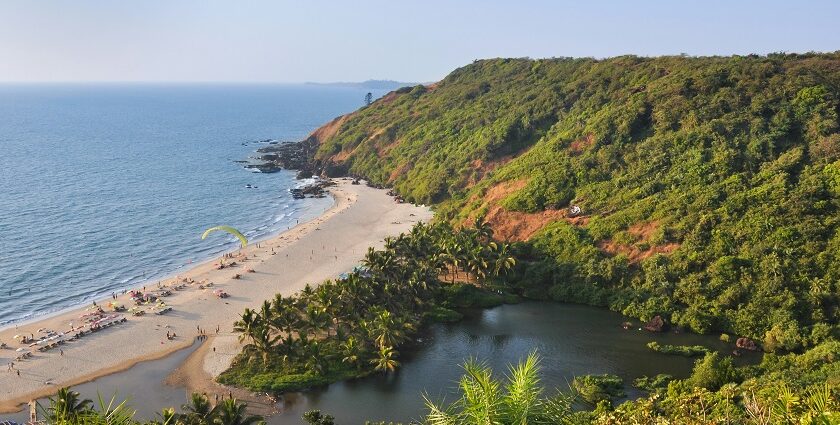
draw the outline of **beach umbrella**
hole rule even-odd
[[[217,231],[224,231],[236,237],[240,240],[241,246],[243,248],[247,245],[248,241],[246,237],[240,232],[234,228],[226,225],[221,225],[223,226],[218,226],[207,229],[202,235],[201,238],[203,240],[211,233]]]

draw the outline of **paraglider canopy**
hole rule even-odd
[[[203,240],[211,233],[217,231],[224,231],[231,234],[236,237],[240,240],[241,246],[243,248],[247,245],[248,241],[246,237],[240,232],[234,228],[226,225],[221,225],[223,226],[218,226],[207,229],[202,235],[201,239]]]

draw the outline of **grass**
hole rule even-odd
[[[662,345],[655,341],[647,343],[647,347],[652,350],[660,353],[672,355],[678,355],[686,357],[695,357],[702,356],[712,351],[706,347],[698,345],[691,346],[679,345],[670,345],[668,344]]]

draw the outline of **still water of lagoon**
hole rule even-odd
[[[402,366],[397,373],[370,377],[331,385],[325,388],[283,396],[279,406],[283,413],[270,417],[269,424],[302,424],[301,415],[308,410],[317,409],[335,416],[338,423],[360,424],[367,420],[408,422],[421,418],[424,412],[423,394],[431,399],[452,401],[457,395],[457,381],[463,371],[461,364],[470,357],[485,362],[502,378],[510,365],[535,350],[541,358],[543,384],[548,392],[567,390],[575,375],[613,373],[624,379],[628,397],[636,397],[643,394],[631,387],[632,379],[664,372],[681,378],[689,375],[695,359],[656,353],[645,347],[648,342],[657,341],[661,344],[702,345],[728,354],[733,349],[716,337],[681,333],[653,334],[639,329],[638,320],[632,329],[624,330],[620,324],[627,319],[617,313],[586,306],[556,303],[526,302],[483,310],[472,311],[459,323],[434,325],[420,336],[421,341],[401,356]],[[166,359],[142,363],[127,371],[106,377],[77,387],[86,397],[95,397],[97,392],[110,395],[115,391],[130,398],[141,417],[152,417],[161,407],[181,404],[186,396],[185,390],[166,386],[162,383],[168,371],[174,369],[192,350],[186,350]],[[738,362],[756,361],[758,356],[744,356]]]

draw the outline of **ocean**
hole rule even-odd
[[[287,190],[299,184],[291,170],[268,174],[252,172],[236,161],[249,159],[266,140],[297,141],[328,120],[362,106],[367,90],[353,87],[293,85],[57,84],[41,85],[0,85],[0,300],[0,326],[59,311],[167,276],[237,247],[236,240],[220,232],[202,241],[200,237],[205,228],[224,224],[236,227],[252,241],[270,236],[318,215],[332,204],[330,198],[294,200]]]

